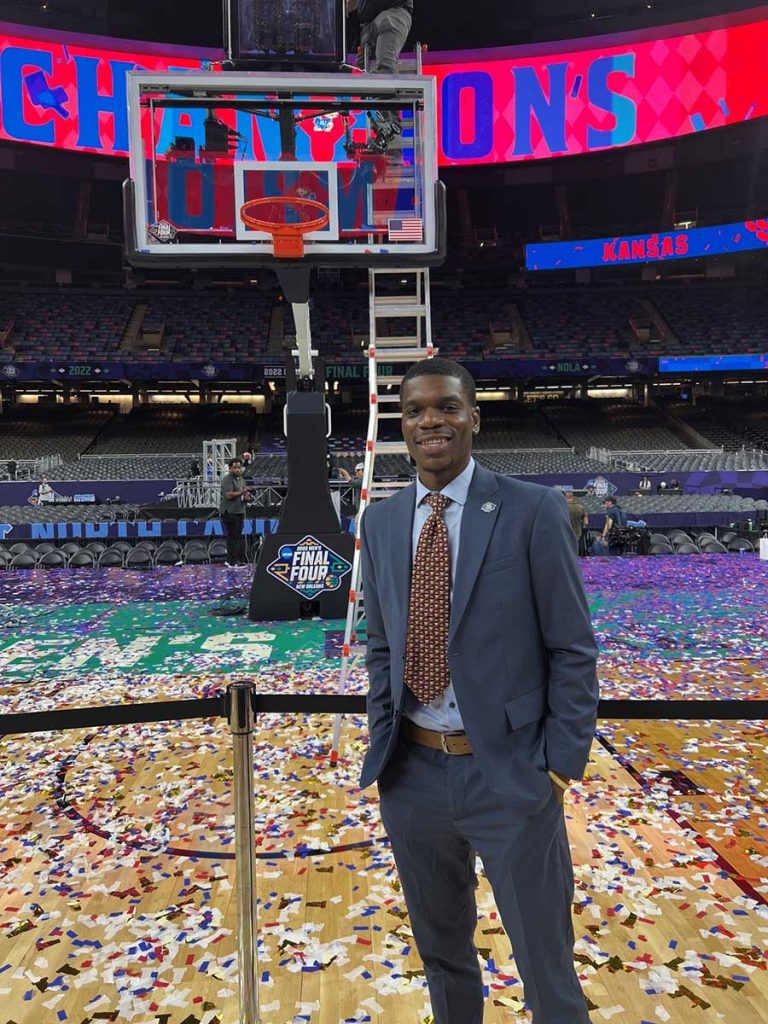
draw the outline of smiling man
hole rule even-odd
[[[366,510],[362,525],[362,564],[368,639],[370,745],[360,785],[378,783],[383,823],[389,835],[416,942],[424,964],[436,1024],[482,1024],[484,988],[476,951],[475,856],[479,853],[512,947],[534,1024],[589,1024],[585,1000],[573,965],[573,875],[563,810],[563,795],[571,779],[582,777],[595,733],[597,701],[596,650],[565,503],[559,492],[486,471],[472,460],[472,443],[481,426],[473,378],[462,365],[434,357],[410,368],[401,385],[402,433],[419,472],[416,484]]]

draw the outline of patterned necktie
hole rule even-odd
[[[449,681],[448,658],[448,636],[450,612],[450,562],[448,533],[443,514],[451,499],[442,494],[428,494],[424,500],[432,507],[432,512],[422,527],[413,564],[406,644],[405,684],[422,704],[429,704],[447,688]]]

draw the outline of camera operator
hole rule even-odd
[[[245,551],[245,543],[243,532],[246,500],[250,493],[243,476],[243,467],[240,458],[233,458],[228,463],[229,472],[222,477],[220,488],[221,499],[219,510],[227,541],[227,559],[225,564],[230,567],[237,565],[246,564]]]
[[[360,24],[360,40],[358,65],[363,67],[365,51],[370,48],[372,56],[367,70],[378,73],[395,74],[400,55],[411,28],[413,12],[413,0],[346,0],[347,14],[356,10]]]

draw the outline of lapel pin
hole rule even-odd
[[[496,504],[491,502],[486,502],[481,506],[481,510],[486,513],[490,513],[496,509]]]

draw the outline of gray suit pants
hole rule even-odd
[[[360,24],[360,44],[363,52],[367,49],[369,53],[368,71],[381,73],[394,73],[397,67],[399,57],[410,31],[412,20],[411,12],[407,8],[393,7],[383,11],[370,23]],[[358,62],[362,67],[362,59]]]
[[[473,756],[454,756],[401,739],[397,751],[379,781],[382,820],[389,836],[403,889],[417,948],[424,964],[436,1024],[483,1024],[483,987],[474,936],[477,923],[475,893],[475,852],[481,856],[505,930],[510,938],[533,1024],[590,1024],[586,1004],[574,967],[571,910],[574,889],[572,865],[562,808],[554,794],[541,811],[530,817],[509,812],[504,797],[491,791],[474,764]]]

